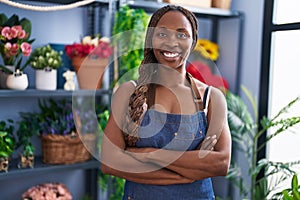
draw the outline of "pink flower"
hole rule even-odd
[[[19,46],[18,44],[12,44],[12,45],[9,52],[10,52],[10,55],[14,56],[18,54]]]
[[[1,32],[1,35],[8,40],[9,40],[13,39],[16,34],[17,34],[16,30],[11,30],[11,28],[9,27],[4,27]]]
[[[25,56],[29,56],[32,50],[31,45],[29,43],[25,42],[24,41],[21,45],[21,50],[24,55]]]

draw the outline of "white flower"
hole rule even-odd
[[[100,41],[108,43],[110,43],[110,38],[108,37],[102,37],[100,40]]]
[[[85,44],[91,44],[92,39],[91,36],[86,36],[82,39],[82,43]]]

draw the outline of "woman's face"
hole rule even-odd
[[[193,34],[191,25],[189,21],[181,12],[177,11],[169,11],[162,16],[154,30],[153,38],[152,39],[152,43],[154,54],[157,59],[158,63],[171,67],[175,69],[182,68],[185,64],[187,58],[191,50]]]

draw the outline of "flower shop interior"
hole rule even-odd
[[[121,199],[124,185],[124,179],[102,174],[100,168],[99,137],[103,132],[109,113],[110,98],[114,90],[112,86],[125,80],[137,78],[136,68],[142,59],[145,28],[149,18],[155,10],[169,3],[182,5],[192,11],[198,19],[199,26],[198,39],[196,46],[188,60],[190,65],[190,71],[197,78],[197,71],[205,71],[206,83],[220,88],[226,97],[228,109],[228,120],[232,138],[232,151],[230,168],[227,177],[212,177],[216,199],[299,199],[300,193],[297,177],[300,171],[300,152],[297,146],[300,141],[299,91],[296,85],[300,84],[297,54],[300,50],[300,17],[298,9],[300,4],[297,0],[264,0],[260,1],[228,0],[185,1],[179,0],[59,0],[10,1],[0,0],[0,150],[0,199],[53,199],[98,200]],[[98,66],[97,62],[103,65],[85,73],[78,68],[87,65]],[[78,59],[78,55],[84,57],[88,54],[97,57],[96,61],[92,59]],[[123,34],[127,31],[135,40],[130,42],[130,36]]]

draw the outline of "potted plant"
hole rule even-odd
[[[16,147],[18,148],[22,147],[22,152],[20,155],[20,162],[19,166],[20,168],[24,168],[28,167],[33,168],[34,166],[34,154],[35,148],[32,143],[31,140],[33,136],[39,135],[39,123],[38,114],[33,112],[21,112],[19,113],[20,117],[20,121],[18,121],[19,126],[16,132],[18,140]]]
[[[40,47],[33,50],[33,51],[29,57],[29,63],[32,68],[35,69],[35,74],[36,82],[35,80],[36,87],[37,89],[46,90],[56,90],[57,86],[57,69],[62,66],[62,56],[63,52],[54,50],[50,45],[47,45]]]
[[[227,178],[232,181],[233,184],[238,187],[242,198],[246,198],[250,195],[252,199],[273,199],[272,192],[279,188],[281,182],[289,178],[296,173],[292,168],[295,165],[299,164],[300,160],[286,163],[280,162],[276,162],[265,159],[257,160],[256,156],[259,150],[265,146],[266,146],[269,141],[278,135],[283,133],[296,125],[300,123],[300,116],[298,116],[287,118],[282,117],[283,114],[287,112],[296,102],[300,101],[300,97],[294,99],[280,110],[273,118],[264,117],[261,119],[257,119],[257,111],[255,102],[249,91],[244,87],[241,88],[249,99],[251,104],[253,107],[256,120],[253,119],[245,104],[240,97],[227,90],[226,96],[228,107],[228,120],[231,133],[234,144],[245,156],[249,165],[249,175],[251,178],[251,186],[248,186],[242,176],[240,167],[232,160],[231,166]],[[275,130],[275,131],[267,135],[265,141],[259,144],[258,140],[262,134],[271,128]],[[273,184],[269,186],[268,182],[272,177],[274,181]],[[263,172],[264,176],[259,178],[259,172]],[[262,128],[258,130],[259,123]],[[275,177],[280,174],[279,178]]]
[[[22,60],[22,56],[29,56],[31,52],[31,43],[35,40],[31,39],[30,41],[31,27],[31,22],[25,18],[19,19],[18,15],[14,14],[9,18],[4,14],[0,14],[0,29],[1,33],[0,38],[0,54],[4,64],[0,64],[2,80],[0,87],[4,88],[15,89],[20,89],[22,90],[28,88],[28,79],[27,75],[22,73],[24,69],[27,65],[27,62],[21,66]]]
[[[7,121],[1,120],[0,123],[0,171],[4,171],[7,172],[8,170],[9,158],[13,152],[14,151],[15,143],[15,138],[13,134],[14,128],[13,124],[13,120],[9,119]]]
[[[77,77],[79,84],[80,89],[100,89],[102,82],[102,78],[109,61],[109,57],[111,56],[113,52],[112,48],[110,44],[110,39],[106,37],[99,38],[101,36],[97,35],[95,36],[86,36],[82,39],[80,43],[75,43],[65,46],[65,50],[66,54],[71,60],[76,73],[77,73]]]
[[[43,161],[49,164],[67,164],[79,162],[83,162],[91,158],[91,154],[85,147],[82,141],[86,141],[89,139],[95,141],[95,137],[90,137],[87,139],[80,137],[76,129],[72,106],[72,102],[68,100],[64,99],[57,100],[50,99],[46,100],[39,100],[39,107],[40,111],[38,112],[39,126],[39,133],[42,141]]]

